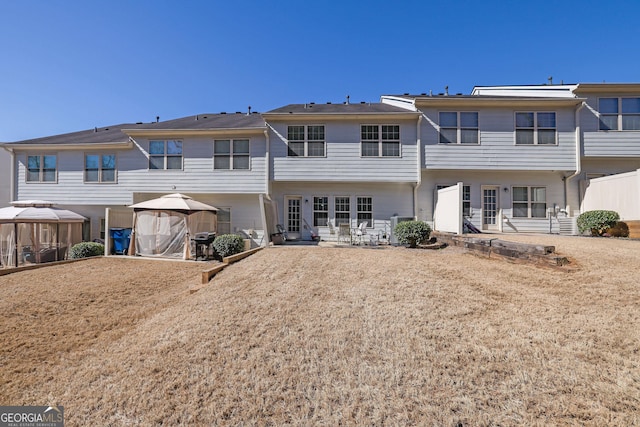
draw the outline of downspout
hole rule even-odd
[[[271,189],[270,172],[270,140],[268,128],[264,130],[264,133],[266,142],[265,163],[265,192],[268,198],[270,198]]]
[[[265,155],[265,194],[259,194],[259,202],[262,222],[263,224],[263,241],[265,242],[264,247],[268,249],[271,238],[267,222],[267,217],[265,209],[265,198],[270,201],[271,199],[270,194],[271,190],[270,169],[270,140],[268,128],[270,128],[266,122],[267,127],[264,131],[266,148]]]
[[[418,202],[418,190],[422,183],[421,175],[422,163],[422,155],[421,134],[421,130],[422,114],[422,113],[418,116],[417,125],[417,162],[417,180],[414,186],[413,196],[414,212],[414,219],[418,220],[419,211]]]
[[[575,112],[575,141],[576,147],[575,151],[576,159],[576,168],[575,172],[571,175],[567,177],[563,177],[564,185],[564,209],[567,209],[568,188],[568,184],[570,180],[581,174],[581,149],[582,143],[581,138],[580,111],[586,106],[586,102],[582,102],[577,108]],[[580,207],[581,203],[580,189],[578,189],[578,207]],[[566,215],[570,216],[569,211]]]
[[[2,147],[11,154],[11,164],[10,169],[11,173],[10,180],[10,189],[11,187],[10,193],[11,201],[16,201],[17,199],[16,176],[15,177],[16,172],[16,168],[15,164],[16,164],[15,152],[13,148]]]

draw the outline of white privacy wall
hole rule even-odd
[[[622,220],[640,220],[640,169],[632,172],[603,177],[590,180],[585,192],[581,211],[584,212],[594,210],[612,210],[618,212]]]
[[[462,207],[463,183],[459,181],[456,185],[438,190],[438,196],[435,208],[434,223],[434,228],[436,231],[447,232],[462,234],[463,230]]]

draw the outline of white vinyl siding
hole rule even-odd
[[[400,125],[361,125],[361,156],[366,157],[400,157]]]
[[[479,144],[440,144],[437,123],[439,112],[435,108],[422,110],[426,117],[421,126],[421,139],[423,146],[423,169],[452,170],[527,170],[570,171],[575,170],[576,160],[575,109],[569,108],[556,111],[556,131],[557,145],[544,145],[526,144],[518,145],[514,143],[514,110],[505,108],[487,108],[479,112]]]
[[[56,181],[59,185],[53,186],[49,183],[30,182],[25,186],[27,171],[27,155],[24,151],[16,153],[16,162],[18,182],[17,195],[21,200],[42,199],[44,190],[47,200],[66,205],[80,205],[90,203],[94,205],[115,205],[120,206],[132,204],[132,192],[163,194],[176,191],[198,195],[214,193],[255,195],[266,192],[266,140],[264,136],[249,137],[251,146],[251,169],[235,170],[213,170],[213,140],[208,136],[185,139],[183,147],[183,169],[149,170],[147,152],[148,140],[140,138],[132,148],[115,151],[117,163],[116,182],[111,185],[97,182],[86,182],[84,178],[85,151],[64,150],[57,153],[57,171]],[[91,199],[87,198],[87,191],[91,191]],[[217,207],[217,201],[212,205]]]
[[[288,146],[288,157],[324,157],[326,153],[325,129],[324,125],[297,125],[293,126],[288,126],[287,134]]]
[[[26,182],[50,182],[55,183],[57,180],[57,155],[29,155],[27,159],[27,167]]]
[[[85,154],[85,158],[84,181],[88,183],[116,183],[116,154]]]
[[[556,116],[555,112],[515,112],[515,119],[516,145],[556,145]]]
[[[598,110],[600,114],[599,129],[607,131],[612,130],[627,130],[636,131],[640,130],[640,98],[634,97],[624,98],[599,98],[598,103]]]
[[[478,112],[439,112],[439,124],[440,128],[439,143],[444,144],[479,144],[479,138]]]
[[[183,143],[179,140],[172,140],[160,141],[154,140],[149,142],[149,163],[148,167],[150,170],[157,169],[167,169],[182,169],[183,165]]]
[[[403,120],[400,131],[401,157],[362,157],[361,152],[361,124],[356,122],[332,122],[325,126],[326,157],[289,157],[287,139],[288,123],[271,123],[270,144],[273,168],[271,177],[274,182],[284,181],[293,182],[311,181],[318,182],[412,182],[418,181],[417,138],[416,120]]]

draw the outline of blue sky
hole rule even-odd
[[[469,93],[474,85],[541,84],[551,75],[555,82],[639,82],[640,2],[632,1],[412,1],[252,1],[149,1],[1,0],[0,7],[0,142],[7,142],[128,122],[162,120],[204,113],[246,111],[248,106],[259,113],[291,103],[343,102],[348,94],[353,102],[378,101],[381,94],[443,92],[446,85],[451,93]]]

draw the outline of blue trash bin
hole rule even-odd
[[[111,253],[123,255],[127,252],[129,247],[132,228],[111,228],[109,231],[110,237],[112,240],[112,244]]]

